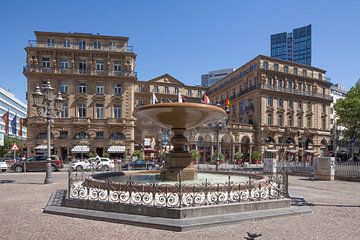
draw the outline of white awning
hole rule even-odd
[[[36,150],[46,150],[47,149],[47,145],[39,145],[34,148]],[[53,149],[52,145],[50,148],[51,149]]]
[[[110,146],[108,149],[108,152],[111,153],[124,153],[125,151],[125,146],[112,145],[114,146]]]
[[[90,150],[89,146],[83,145],[77,145],[73,147],[71,151],[73,153],[88,153]]]
[[[266,152],[278,152],[278,150],[276,149],[265,149]]]
[[[316,151],[314,150],[305,150],[305,152],[310,153],[316,153]]]

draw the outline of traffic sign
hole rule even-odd
[[[17,144],[13,144],[13,147],[12,145],[11,150],[18,151],[19,150],[19,146],[18,148]]]

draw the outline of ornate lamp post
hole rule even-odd
[[[63,106],[63,100],[61,96],[60,92],[54,97],[54,90],[51,86],[49,80],[43,88],[42,87],[43,92],[42,93],[38,85],[35,91],[32,95],[34,100],[34,107],[36,108],[38,115],[46,120],[47,126],[47,156],[46,177],[44,183],[49,184],[53,183],[52,171],[51,160],[51,153],[50,149],[51,145],[50,143],[51,139],[51,124],[53,123],[53,119],[59,116]]]
[[[208,123],[207,126],[215,131],[216,135],[217,147],[216,166],[216,171],[218,171],[218,167],[220,159],[219,156],[220,156],[219,149],[220,149],[219,134],[220,131],[225,128],[228,122],[228,116],[227,118],[219,120],[218,120],[211,122]],[[230,110],[226,109],[226,112],[229,113],[229,111]],[[217,104],[218,107],[221,107],[220,104]]]

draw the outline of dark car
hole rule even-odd
[[[129,167],[129,165],[131,170],[142,170],[146,169],[148,170],[157,169],[158,167],[158,166],[155,162],[151,161],[146,161],[139,159],[126,164],[121,167],[125,170],[130,168]]]
[[[18,161],[14,163],[11,167],[11,169],[17,172],[23,172],[25,168],[24,164],[25,166],[26,164],[26,171],[44,171],[46,170],[47,160],[46,162],[47,157],[45,156],[33,156],[35,157],[30,157],[25,160]],[[53,155],[51,157],[51,165],[52,171],[57,171],[62,168],[63,168],[63,163],[61,159],[57,156]]]

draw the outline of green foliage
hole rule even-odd
[[[259,160],[261,157],[261,152],[257,151],[252,152],[252,156],[251,154],[252,160]]]
[[[353,136],[359,139],[360,137],[360,83],[357,83],[348,93],[346,98],[338,100],[334,106],[338,118],[337,125],[341,125],[347,128],[346,135],[348,138]]]
[[[220,161],[224,161],[225,157],[223,153],[220,152],[219,155],[216,151],[215,153],[214,151],[213,160],[217,160],[218,157]]]
[[[198,160],[201,156],[199,152],[197,150],[193,149],[192,151],[191,149],[191,154],[192,160]]]
[[[133,151],[132,156],[139,158],[137,159],[142,159],[143,158],[143,154],[141,150],[134,150],[134,153]]]
[[[245,155],[241,152],[236,152],[234,156],[234,159],[239,160]]]
[[[21,148],[20,143],[19,139],[18,139],[5,135],[4,138],[4,146],[0,146],[0,157],[13,157],[13,151],[10,150],[13,144],[16,143]],[[21,155],[24,153],[22,152],[20,152],[20,156]],[[19,153],[19,152],[17,152],[17,156]]]

